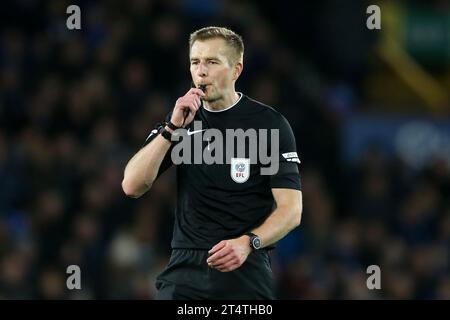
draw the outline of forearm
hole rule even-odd
[[[124,176],[122,183],[122,187],[124,191],[128,196],[136,198],[141,196],[150,188],[157,176],[159,169],[164,158],[170,147],[171,143],[160,135],[158,135],[146,146],[139,151],[128,163],[125,169]],[[172,113],[170,122],[176,127],[185,127],[192,122],[197,111],[201,104],[200,98],[206,95],[202,90],[195,88],[191,88],[184,96],[179,98],[176,103]],[[171,133],[175,133],[167,126],[164,129]]]
[[[285,206],[281,207],[277,207],[265,221],[262,225],[261,225],[251,231],[261,238],[262,246],[265,247],[271,245],[281,239],[285,236],[292,230],[300,224],[301,216],[301,207],[292,207]]]
[[[260,237],[262,243],[262,247],[266,247],[276,242],[282,238],[290,231],[300,224],[302,208],[301,192],[294,190],[276,190],[272,189],[277,200],[277,207],[265,221],[263,224],[251,231]],[[249,235],[244,235],[234,239],[223,240],[218,243],[208,252],[211,256],[207,260],[208,265],[222,272],[228,272],[240,267],[247,258],[251,251],[249,244]]]
[[[122,187],[124,191],[128,196],[136,198],[139,197],[147,191],[151,186],[157,175],[160,166],[166,154],[170,148],[170,142],[165,139],[160,135],[158,135],[146,146],[133,156],[133,157],[128,163],[124,172],[124,178],[122,182]]]

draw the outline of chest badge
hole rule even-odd
[[[250,175],[250,159],[244,158],[231,158],[231,167],[230,174],[233,180],[238,183],[243,183],[247,181]]]

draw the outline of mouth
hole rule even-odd
[[[206,92],[208,84],[200,84],[199,83],[198,88],[204,92]]]

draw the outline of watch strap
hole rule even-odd
[[[172,143],[171,137],[172,139],[172,134],[164,128],[163,128],[160,133],[163,138],[167,140],[171,143]]]
[[[165,124],[172,130],[176,130],[181,128],[183,127],[178,127],[175,125],[170,121]]]

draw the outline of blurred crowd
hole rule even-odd
[[[399,159],[388,159],[375,148],[368,148],[365,158],[355,167],[347,167],[340,161],[339,130],[346,115],[364,111],[365,98],[360,83],[371,67],[371,49],[376,41],[376,34],[355,26],[361,18],[356,15],[364,11],[364,5],[346,0],[349,10],[336,10],[338,1],[326,1],[330,6],[300,3],[295,11],[287,1],[278,1],[276,7],[266,7],[247,1],[132,0],[103,2],[80,1],[82,30],[67,30],[66,23],[68,1],[17,1],[1,14],[0,53],[0,299],[152,299],[155,294],[154,280],[169,258],[175,198],[175,172],[172,168],[162,176],[147,194],[137,200],[127,198],[121,188],[124,166],[140,147],[151,130],[173,107],[175,100],[189,89],[188,39],[190,32],[207,25],[228,26],[242,35],[246,46],[243,74],[236,84],[237,90],[276,108],[290,121],[296,137],[301,161],[304,207],[302,224],[281,241],[272,253],[272,261],[279,297],[285,299],[450,299],[450,175],[448,165],[439,159],[419,171],[411,169]],[[66,267],[77,264],[81,268],[82,290],[66,289]],[[368,265],[378,265],[381,269],[381,290],[367,290]]]

